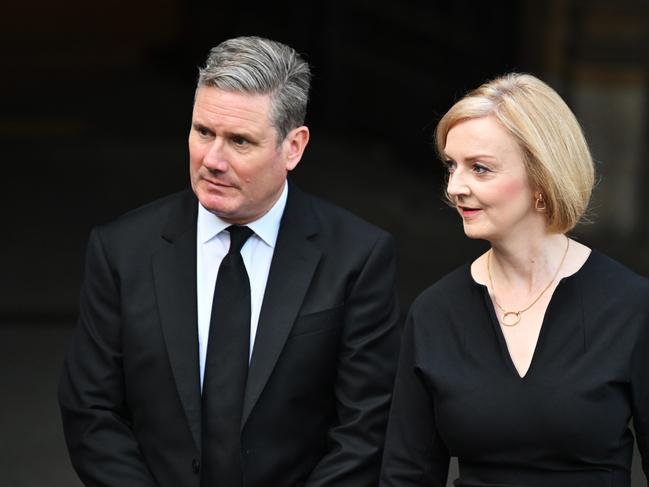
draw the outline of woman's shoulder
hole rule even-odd
[[[615,286],[620,284],[624,284],[647,289],[649,286],[649,279],[639,274],[622,263],[614,259],[595,249],[593,249],[587,263],[586,270],[586,274],[597,276],[602,279],[606,279],[609,284]]]
[[[480,286],[471,278],[470,262],[466,262],[438,280],[423,291],[414,301],[411,308],[412,312],[427,311],[434,307],[439,311],[459,303],[466,302],[472,292],[473,286]]]
[[[649,279],[635,272],[622,263],[594,249],[579,273],[585,292],[591,292],[597,295],[639,304],[649,308]]]

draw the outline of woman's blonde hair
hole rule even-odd
[[[585,213],[591,195],[595,177],[594,165],[583,132],[573,113],[557,93],[545,83],[530,74],[510,73],[488,82],[470,92],[454,105],[442,118],[436,127],[436,147],[442,159],[447,136],[452,127],[464,120],[490,116],[495,117],[517,141],[522,150],[527,173],[533,190],[541,193],[546,206],[548,231],[564,233],[575,227]]]

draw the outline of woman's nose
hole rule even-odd
[[[469,194],[470,190],[468,186],[462,171],[458,169],[449,174],[447,185],[447,192],[449,196],[458,196],[465,195]]]

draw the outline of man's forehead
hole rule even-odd
[[[271,103],[271,95],[266,93],[260,93],[240,91],[220,88],[215,86],[204,85],[197,88],[195,100],[200,99],[214,101],[218,101],[222,103],[228,103],[244,105],[253,105],[266,106],[270,107]]]
[[[256,125],[271,125],[270,117],[271,105],[270,95],[264,94],[248,93],[224,90],[219,88],[204,85],[197,90],[194,106],[194,117],[231,122],[252,123]]]

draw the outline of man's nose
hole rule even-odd
[[[214,171],[225,172],[229,166],[224,149],[224,144],[222,139],[217,137],[211,144],[204,157],[203,161],[203,165],[209,169]]]

